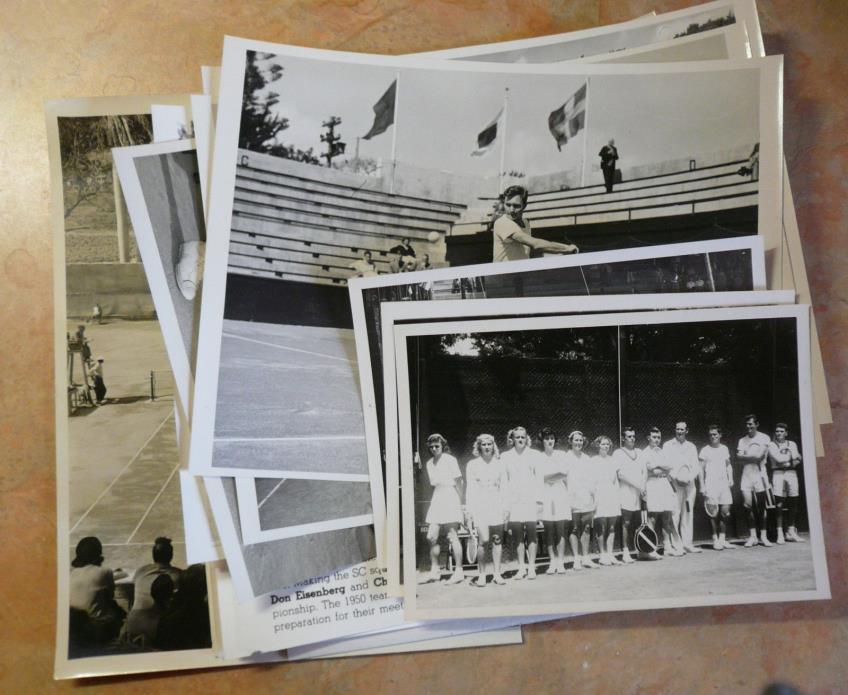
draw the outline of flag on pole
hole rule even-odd
[[[562,147],[585,126],[585,112],[587,89],[587,84],[584,84],[560,107],[551,112],[548,118],[549,129],[556,142],[558,150],[561,151]]]
[[[367,134],[362,137],[367,140],[386,131],[394,122],[397,81],[395,79],[386,91],[374,105],[373,110],[375,114],[373,125]]]
[[[503,114],[503,107],[495,117],[477,136],[477,148],[471,154],[471,156],[481,156],[488,152],[497,137],[498,124]]]

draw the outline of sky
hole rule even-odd
[[[290,120],[290,128],[281,135],[284,143],[323,151],[321,122],[334,115],[343,119],[338,131],[352,156],[357,137],[367,133],[373,121],[373,105],[399,75],[396,123],[384,133],[360,144],[360,156],[390,160],[393,132],[397,128],[397,157],[400,161],[431,169],[478,176],[497,176],[502,141],[506,143],[505,169],[536,175],[566,170],[579,172],[585,147],[589,164],[596,165],[598,151],[609,138],[615,138],[622,168],[683,158],[743,146],[748,147],[759,140],[759,70],[755,68],[721,72],[642,74],[593,76],[589,78],[588,127],[559,152],[546,124],[549,113],[563,104],[588,79],[582,75],[520,75],[495,72],[471,72],[364,65],[281,56],[266,62],[283,65],[283,77],[269,88],[281,95],[276,111]],[[483,157],[471,157],[478,134],[501,110],[508,89],[506,136],[502,122],[495,147]]]

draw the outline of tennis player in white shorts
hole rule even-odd
[[[772,483],[774,490],[777,518],[777,543],[782,545],[785,541],[796,542],[804,542],[797,532],[795,522],[800,491],[797,467],[801,462],[801,457],[796,443],[787,439],[789,427],[784,423],[776,423],[774,437],[767,449],[768,460],[772,471]],[[784,533],[784,520],[788,523]]]
[[[773,545],[767,537],[767,523],[765,463],[767,448],[771,440],[767,435],[758,431],[759,422],[756,415],[750,414],[745,419],[747,435],[739,439],[736,456],[743,465],[740,486],[749,521],[749,537],[745,544],[746,549],[757,545],[757,516],[759,516],[760,526],[759,544],[768,547]],[[758,512],[757,514],[754,509],[755,502]]]
[[[713,424],[708,427],[709,444],[703,447],[698,454],[701,467],[700,479],[701,489],[706,499],[719,505],[719,515],[710,518],[712,529],[713,549],[719,550],[736,548],[726,540],[726,526],[730,516],[732,501],[733,471],[728,448],[721,443],[722,433],[718,425]]]

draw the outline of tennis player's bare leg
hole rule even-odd
[[[788,504],[787,517],[788,522],[787,535],[787,540],[790,540],[794,542],[806,542],[803,538],[798,535],[796,524],[797,510],[799,499],[799,495],[786,497]]]
[[[776,520],[777,538],[777,544],[782,546],[785,542],[784,527],[783,525],[784,515],[784,510],[786,502],[786,497],[775,495],[774,499],[775,503]]]
[[[486,562],[485,563],[487,549],[490,545],[490,538],[489,527],[485,525],[480,525],[477,529],[479,544],[477,561],[478,565],[478,577],[470,582],[477,586],[483,586],[487,583]]]
[[[441,574],[439,563],[441,549],[438,541],[440,528],[438,524],[430,524],[428,528],[427,539],[430,546],[430,551],[431,567],[428,581],[439,581]]]
[[[684,555],[683,550],[678,547],[677,542],[680,538],[674,527],[672,511],[663,511],[660,516],[662,526],[664,535],[664,556],[671,556],[675,557]]]
[[[457,533],[457,529],[455,525],[451,525],[447,535],[454,559],[454,571],[450,578],[445,582],[448,584],[457,584],[464,581],[464,574],[462,560],[462,547]]]
[[[584,567],[597,568],[600,566],[592,560],[590,556],[590,545],[591,539],[590,530],[594,524],[594,520],[591,513],[585,513],[583,531],[580,537],[583,555],[582,564]]]
[[[749,528],[749,537],[745,542],[744,547],[749,548],[757,545],[757,538],[756,515],[753,507],[754,501],[753,499],[754,493],[751,489],[743,489],[743,501]]]
[[[569,535],[569,543],[571,547],[573,558],[573,569],[577,571],[582,570],[582,563],[579,548],[579,536],[582,535],[583,527],[582,518],[579,513],[575,513],[572,529]]]
[[[731,513],[731,505],[727,504],[728,505],[720,505],[719,536],[719,541],[721,544],[723,549],[734,549],[737,547],[726,540],[726,533],[727,525],[729,521]]]
[[[759,511],[760,529],[760,533],[759,544],[770,548],[773,545],[767,537],[767,515],[768,513],[766,505],[766,493],[764,489],[763,491],[755,491],[756,506]]]
[[[607,557],[612,565],[619,565],[623,563],[615,557],[614,553],[615,537],[616,521],[618,517],[610,517],[605,519],[606,549]]]
[[[635,527],[638,527],[638,523],[634,528],[633,523],[635,523],[633,511],[628,510],[622,510],[622,559],[625,564],[629,564],[635,562],[631,554],[631,544]],[[632,551],[635,555],[635,546]]]
[[[501,571],[501,566],[503,547],[503,541],[502,534],[497,532],[491,533],[492,545],[493,580],[494,584],[501,585],[505,584],[505,581],[502,576]]]

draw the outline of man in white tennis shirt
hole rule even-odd
[[[688,426],[685,421],[678,421],[675,426],[675,437],[663,443],[663,450],[668,460],[672,463],[673,467],[670,473],[676,484],[677,506],[672,515],[673,527],[678,531],[683,551],[691,553],[700,553],[702,549],[694,547],[693,538],[693,523],[696,492],[696,480],[700,472],[700,466],[697,449],[693,443],[687,440]]]
[[[747,434],[739,439],[736,455],[738,461],[743,465],[740,486],[749,521],[749,537],[745,544],[746,549],[757,545],[757,515],[760,521],[760,533],[759,544],[768,547],[773,545],[767,537],[766,480],[764,478],[764,468],[770,437],[758,431],[759,422],[756,415],[750,414],[745,419]],[[756,501],[757,513],[753,510]]]

